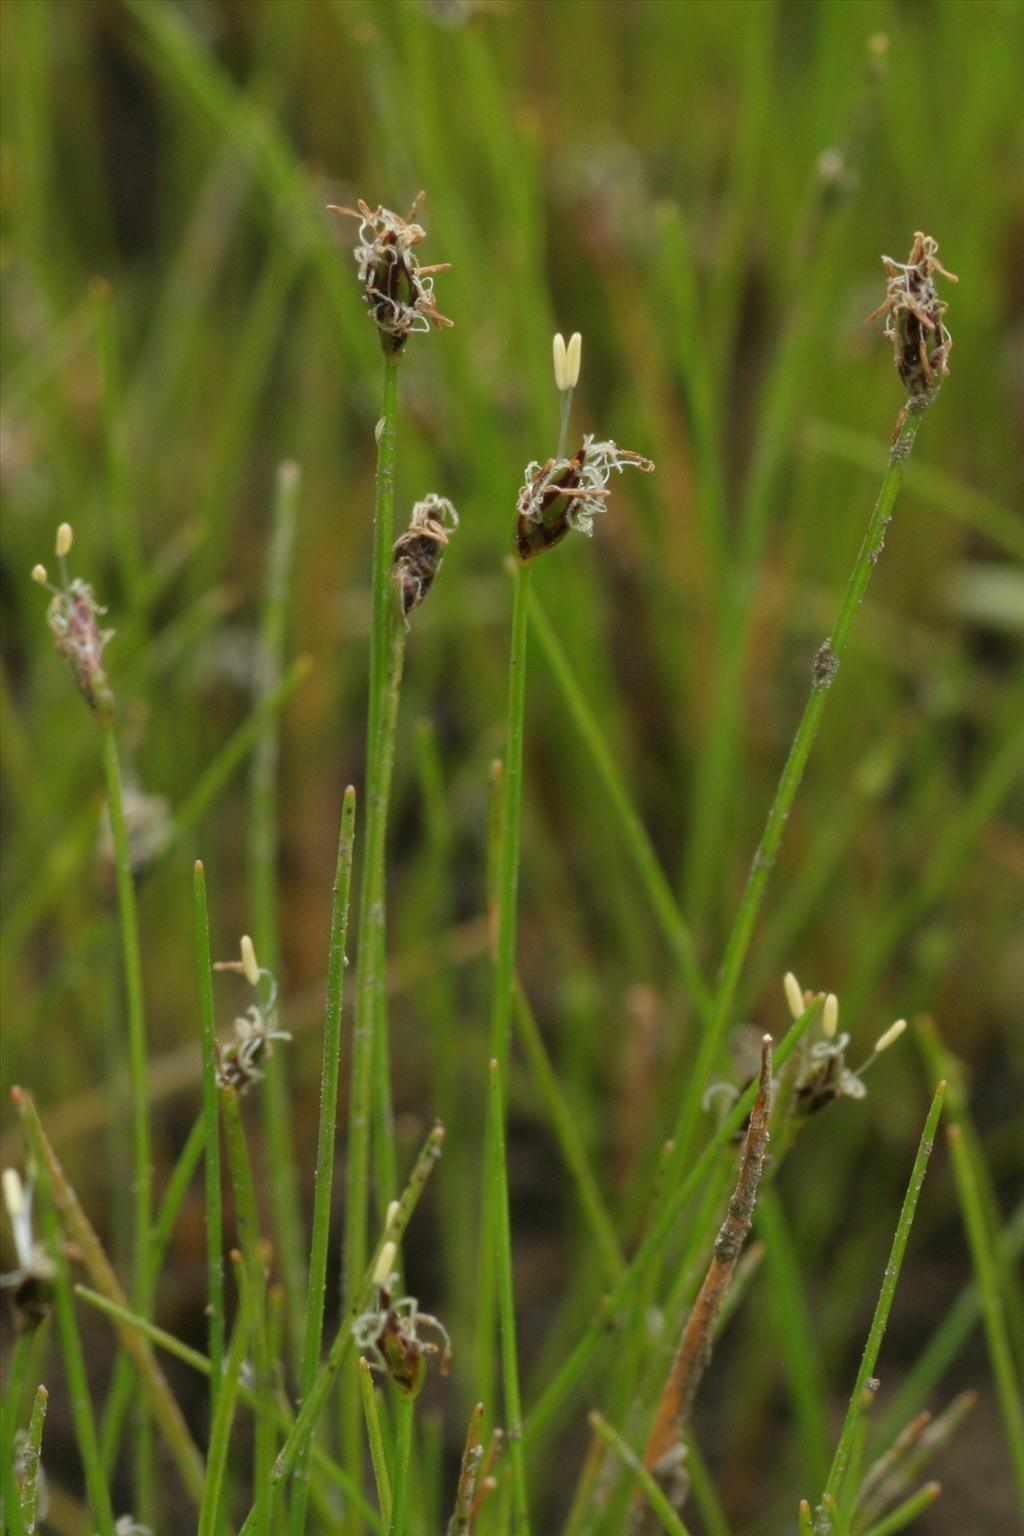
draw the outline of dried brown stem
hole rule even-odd
[[[691,1415],[699,1386],[712,1354],[714,1334],[753,1215],[766,1152],[772,1088],[772,1039],[765,1035],[762,1045],[758,1090],[745,1139],[737,1183],[724,1220],[715,1241],[711,1262],[686,1324],[661,1400],[644,1456],[644,1465],[668,1491],[681,1465],[682,1432]]]

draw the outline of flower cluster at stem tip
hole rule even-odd
[[[115,631],[101,629],[98,620],[107,611],[97,602],[91,585],[77,578],[69,579],[66,559],[73,545],[73,528],[66,521],[57,528],[55,550],[61,577],[61,587],[51,583],[45,566],[38,564],[31,571],[32,579],[53,594],[46,616],[57,650],[67,663],[77,687],[91,708],[103,718],[108,719],[113,715],[113,697],[102,662],[103,651]]]
[[[426,194],[419,192],[406,219],[381,205],[373,211],[361,198],[354,209],[332,204],[330,210],[359,220],[359,241],[354,252],[365,304],[380,333],[382,347],[389,354],[398,354],[411,334],[451,326],[453,322],[437,310],[433,290],[434,273],[449,269],[450,262],[421,267],[415,249],[427,236],[422,226],[413,222]]]
[[[291,1041],[291,1034],[277,1028],[276,1002],[277,990],[275,979],[270,971],[258,965],[252,940],[248,935],[243,935],[240,942],[240,959],[215,963],[214,970],[240,972],[253,989],[260,989],[264,980],[268,983],[268,997],[251,1004],[244,1014],[234,1019],[235,1039],[224,1045],[218,1042],[216,1048],[216,1072],[218,1087],[232,1087],[240,1096],[265,1077],[260,1065],[273,1054],[272,1041]]]

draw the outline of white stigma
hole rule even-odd
[[[55,544],[55,553],[58,558],[63,559],[69,554],[73,544],[73,529],[69,522],[62,522],[57,529]]]
[[[907,1021],[900,1017],[875,1041],[874,1054],[879,1054],[887,1049],[903,1034],[907,1027]]]
[[[822,1011],[822,1028],[825,1037],[830,1040],[835,1038],[838,1026],[838,1015],[839,1011],[838,1000],[835,994],[829,993],[825,999]]]
[[[251,938],[247,935],[243,935],[240,942],[241,963],[245,978],[253,988],[259,985],[260,977],[260,969],[257,962],[254,946]]]
[[[791,1014],[794,1019],[799,1019],[805,1011],[805,1006],[803,992],[795,975],[791,971],[786,973],[783,979],[785,998]]]

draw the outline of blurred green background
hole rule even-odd
[[[714,973],[782,761],[879,483],[901,393],[887,342],[863,322],[885,291],[881,252],[903,260],[916,228],[933,233],[960,286],[949,290],[952,373],[929,417],[773,877],[742,988],[740,1019],[782,1029],[781,972],[837,993],[857,1060],[891,1018],[927,1010],[962,1060],[1005,1217],[1019,1192],[1024,840],[1020,786],[1024,523],[1018,514],[1024,300],[1019,108],[1024,10],[1009,0],[710,4],[663,0],[336,0],[4,0],[3,76],[4,1082],[32,1086],[86,1204],[112,1244],[127,1199],[118,954],[108,866],[97,845],[102,803],[97,731],[53,651],[31,565],[50,558],[55,524],[75,524],[74,572],[93,582],[117,633],[107,652],[128,775],[167,841],[141,883],[158,1188],[197,1112],[199,1072],[190,895],[191,860],[205,859],[220,956],[252,925],[249,753],[193,816],[190,795],[254,707],[275,466],[294,458],[302,473],[289,605],[287,654],[312,658],[280,717],[279,957],[301,1192],[309,1204],[330,890],[341,791],[362,774],[378,348],[354,279],[354,224],[325,213],[327,202],[406,208],[425,187],[423,262],[451,261],[436,290],[453,331],[411,341],[402,371],[397,517],[429,489],[454,498],[462,525],[408,644],[391,831],[392,1047],[399,1132],[411,1149],[446,1091],[455,1094],[447,1193],[433,1193],[408,1260],[422,1304],[449,1308],[477,1205],[489,978],[482,913],[489,763],[502,750],[514,502],[524,463],[555,451],[551,332],[585,335],[575,423],[656,459],[656,476],[624,478],[591,543],[572,538],[538,563],[536,584]],[[692,1050],[693,1015],[627,862],[606,798],[542,657],[530,654],[520,970],[605,1187],[631,1231]],[[928,1092],[920,1054],[907,1041],[873,1072],[864,1104],[843,1104],[810,1128],[782,1183],[826,1390],[837,1414],[851,1381]],[[768,1284],[753,1287],[709,1378],[697,1428],[737,1529],[781,1531],[809,1488],[794,1437]],[[528,1399],[569,1347],[600,1286],[575,1238],[579,1217],[524,1066],[512,1082],[512,1199]],[[937,1472],[947,1491],[915,1530],[1010,1529],[1013,1501],[982,1341],[973,1338],[935,1403],[969,1383],[982,1399]],[[934,1164],[882,1361],[890,1392],[969,1274],[945,1153]],[[160,1320],[194,1341],[202,1339],[202,1227],[198,1186],[160,1288]],[[551,1453],[557,1483],[575,1475],[593,1388]],[[64,1417],[47,1428],[50,1474],[74,1493],[78,1475]],[[432,832],[417,763],[429,721],[441,771]],[[469,1379],[434,1393],[451,1446],[461,1437]],[[719,662],[737,624],[747,636],[732,696]],[[110,1365],[104,1328],[90,1324],[97,1380]],[[171,1370],[185,1402],[200,1403],[196,1384]]]

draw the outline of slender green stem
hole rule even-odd
[[[134,1297],[138,1311],[146,1313],[150,1303],[148,1251],[151,1215],[151,1148],[146,1074],[147,1054],[141,953],[135,888],[125,818],[122,783],[113,719],[101,718],[101,744],[114,849],[122,944],[122,958],[127,1014],[132,1100],[134,1223]]]
[[[510,1226],[508,1216],[508,1192],[502,1068],[496,1059],[490,1063],[490,1103],[492,1134],[489,1141],[491,1198],[496,1248],[496,1268],[501,1335],[506,1427],[508,1454],[512,1472],[513,1530],[516,1536],[528,1536],[529,1521],[523,1438],[523,1422],[516,1336],[514,1286]]]
[[[201,860],[194,865],[194,914],[199,992],[202,1053],[205,1211],[206,1223],[208,1350],[212,1362],[210,1412],[214,1415],[225,1350],[224,1272],[223,1265],[223,1226],[220,1148],[220,1104],[217,1083],[216,1034],[211,951],[205,873]]]
[[[509,1053],[515,967],[518,881],[522,815],[522,792],[527,646],[532,568],[528,563],[517,565],[511,635],[502,821],[496,886],[497,914],[490,1041],[492,1061],[486,1137],[486,1154],[489,1173],[485,1181],[485,1207],[481,1224],[483,1243],[493,1247],[501,1329],[506,1417],[513,1477],[514,1529],[518,1536],[529,1528],[522,1440],[522,1419],[518,1372],[505,1147],[506,1082]],[[494,1295],[479,1297],[479,1356],[488,1351],[493,1331]],[[487,1402],[486,1379],[478,1384],[479,1395]]]
[[[114,537],[114,550],[124,588],[132,609],[136,611],[144,568],[137,521],[134,515],[129,485],[127,456],[125,452],[121,381],[113,298],[109,283],[98,278],[90,286],[96,330],[97,350],[101,376],[106,480],[106,510]]]
[[[973,1332],[981,1316],[981,1291],[975,1278],[962,1288],[901,1384],[878,1428],[878,1437],[882,1445],[892,1440],[928,1399]],[[1020,1203],[999,1237],[996,1248],[1000,1266],[1005,1271],[1019,1264],[1024,1248],[1024,1203]]]
[[[273,1231],[282,1279],[291,1304],[287,1309],[289,1354],[297,1369],[301,1358],[302,1316],[298,1300],[305,1288],[304,1241],[289,1103],[286,1055],[277,1051],[267,1062],[259,1097],[266,1142]],[[268,711],[252,760],[249,803],[248,864],[253,939],[261,965],[277,977],[281,968],[277,894],[279,711]],[[287,460],[277,467],[254,698],[259,705],[279,686],[283,670],[291,568],[300,481],[299,465]]]
[[[601,1413],[594,1411],[589,1416],[589,1422],[592,1429],[611,1450],[634,1480],[651,1510],[659,1519],[664,1530],[671,1536],[687,1536],[687,1529],[654,1478],[644,1465],[642,1460],[627,1444]]]
[[[415,1399],[407,1394],[398,1392],[396,1401],[395,1448],[393,1467],[391,1519],[387,1529],[390,1536],[408,1536],[408,1522],[409,1478]]]
[[[321,1092],[314,1193],[314,1203],[299,1395],[305,1398],[313,1384],[319,1363],[326,1292],[326,1278],[332,1204],[338,1094],[342,1045],[342,1024],[347,935],[356,805],[355,788],[348,786],[343,801],[333,894],[328,957],[327,991],[321,1073]],[[296,1462],[288,1527],[293,1536],[300,1536],[304,1529],[308,1453]]]
[[[270,1363],[267,1351],[266,1328],[266,1287],[270,1250],[261,1238],[259,1213],[251,1162],[237,1093],[231,1086],[220,1090],[221,1105],[228,1165],[234,1197],[237,1227],[243,1256],[245,1274],[242,1307],[248,1314],[256,1394],[269,1402]],[[269,1536],[273,1491],[274,1427],[272,1418],[266,1412],[258,1415],[256,1423],[254,1480],[255,1494],[251,1528],[255,1536]],[[211,1429],[211,1459],[213,1455],[214,1433]],[[225,1365],[225,1378],[230,1374],[231,1365]],[[217,1422],[218,1403],[214,1411],[214,1426]]]
[[[356,992],[348,1132],[343,1297],[347,1309],[366,1265],[375,1064],[384,1066],[383,1052],[375,1052],[375,1038],[383,1010],[385,943],[385,847],[390,778],[405,628],[397,619],[390,577],[394,528],[394,484],[397,432],[399,355],[385,355],[381,417],[378,427],[378,452],[371,583],[372,607],[367,734],[364,849],[359,892]],[[354,1378],[344,1384],[342,1395],[343,1461],[354,1477],[361,1462],[358,1384]]]
[[[369,1304],[373,1290],[373,1274],[385,1242],[399,1244],[434,1165],[441,1152],[444,1135],[443,1127],[437,1124],[429,1135],[418,1157],[396,1210],[386,1226],[347,1308],[338,1331],[281,1449],[275,1467],[275,1480],[279,1482],[289,1475],[318,1421],[341,1367],[354,1345],[352,1323]]]
[[[369,1363],[362,1356],[358,1362],[358,1376],[373,1470],[382,1520],[385,1529],[390,1529],[392,1509],[392,1491],[375,1387]]]
[[[913,446],[924,412],[920,409],[908,409],[895,439],[885,477],[850,576],[832,632],[817,653],[812,670],[812,687],[787,757],[728,940],[708,1027],[703,1037],[673,1133],[676,1148],[672,1179],[678,1179],[688,1160],[699,1117],[702,1098],[732,1019],[732,1010],[740,975],[748,952],[771,869],[777,859],[785,829],[821,722],[831,685],[847,650],[853,625],[881,551],[903,477],[904,464]]]
[[[41,1163],[36,1172],[42,1198],[40,1202],[48,1250],[55,1266],[54,1302],[73,1425],[83,1469],[89,1505],[101,1536],[115,1536],[113,1511],[108,1484],[104,1473],[78,1329],[62,1229],[48,1166]]]
[[[199,1513],[197,1536],[217,1536],[222,1528],[220,1504],[241,1373],[253,1328],[253,1312],[255,1300],[251,1274],[238,1255],[234,1255],[236,1280],[239,1290],[239,1306],[225,1363],[223,1378],[217,1398],[211,1430],[203,1497]]]
[[[893,1536],[902,1531],[937,1499],[941,1491],[941,1484],[933,1481],[926,1484],[867,1531],[864,1536]]]
[[[2,1479],[2,1497],[4,1509],[10,1508],[14,1513],[11,1520],[16,1536],[23,1536],[26,1523],[23,1513],[23,1494],[19,1497],[14,1478],[16,1437],[19,1417],[24,1396],[32,1342],[31,1334],[26,1328],[16,1333],[8,1365],[8,1374],[0,1417],[0,1475]]]
[[[141,1337],[160,1348],[198,1373],[208,1377],[212,1371],[208,1357],[185,1343],[174,1335],[97,1292],[80,1284],[75,1287],[76,1295],[126,1329],[134,1331]],[[382,1523],[370,1504],[341,1468],[318,1447],[314,1447],[312,1457],[315,1468],[339,1488],[350,1501],[354,1503],[376,1531],[382,1531]],[[286,1400],[266,1402],[242,1380],[239,1385],[239,1399],[258,1414],[270,1415],[277,1426],[287,1434],[294,1422],[294,1417]]]
[[[545,657],[572,720],[606,790],[621,829],[625,850],[665,937],[687,991],[703,1023],[710,1018],[712,997],[701,973],[691,935],[644,826],[631,801],[598,722],[583,693],[555,631],[535,593],[531,595],[530,612],[533,632]]]
[[[36,1390],[30,1419],[24,1456],[20,1508],[25,1528],[29,1536],[35,1531],[38,1494],[38,1478],[43,1430],[48,1404],[48,1390],[41,1384]]]
[[[147,1082],[147,1049],[141,951],[135,887],[125,817],[123,791],[113,712],[99,715],[103,762],[114,851],[122,950],[122,962],[127,1013],[133,1161],[133,1299],[137,1310],[148,1316],[153,1298],[149,1252],[152,1199],[151,1139]],[[147,1408],[140,1406],[134,1444],[136,1512],[141,1520],[149,1521],[155,1505],[152,1429]]]
[[[517,977],[515,981],[515,1018],[518,1034],[530,1064],[538,1091],[545,1105],[552,1128],[576,1188],[581,1208],[599,1255],[601,1266],[609,1280],[614,1283],[624,1271],[626,1261],[613,1223],[590,1165],[577,1120],[564,1096],[555,1070],[521,984]]]
[[[45,1168],[51,1190],[69,1239],[77,1246],[83,1263],[98,1289],[118,1306],[127,1307],[127,1299],[94,1230],[88,1220],[44,1131],[31,1097],[20,1088],[14,1088],[12,1097],[39,1166]],[[120,1342],[132,1357],[141,1385],[186,1487],[197,1504],[201,1501],[203,1482],[203,1463],[178,1406],[146,1342],[134,1329],[118,1329]]]
[[[757,1091],[756,1083],[750,1084],[727,1114],[680,1185],[666,1191],[657,1216],[630,1263],[587,1330],[529,1412],[524,1429],[524,1442],[528,1447],[542,1435],[596,1353],[617,1313],[630,1302],[650,1263],[661,1253],[687,1202],[703,1184],[721,1152],[744,1123],[753,1106]],[[774,1054],[775,1071],[780,1071],[821,1009],[817,999],[791,1027]]]
[[[202,1114],[194,1125],[169,1179],[157,1214],[150,1250],[150,1260],[154,1293],[156,1280],[161,1271],[169,1242],[188,1188],[205,1148],[205,1124]],[[125,1351],[121,1350],[118,1356],[101,1423],[101,1448],[105,1471],[109,1480],[115,1467],[134,1386],[133,1362]]]
[[[1004,1313],[1004,1297],[996,1254],[985,1216],[983,1199],[963,1127],[953,1124],[947,1130],[955,1179],[973,1264],[980,1289],[982,1312],[993,1374],[1020,1504],[1020,1512],[1024,1516],[1024,1408],[1019,1377],[1015,1369]]]
[[[815,1536],[828,1536],[833,1529],[833,1509],[841,1499],[857,1426],[864,1411],[865,1391],[874,1374],[920,1194],[932,1149],[944,1098],[945,1084],[940,1084],[935,1093],[924,1127],[897,1225],[876,1308],[821,1502],[815,1512],[814,1525]]]

